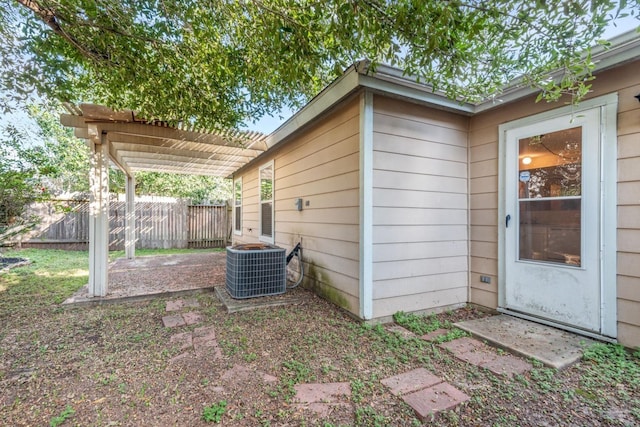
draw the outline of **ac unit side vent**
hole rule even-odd
[[[272,245],[254,245],[255,249],[248,249],[242,246],[234,247],[227,247],[226,268],[226,288],[231,297],[237,299],[242,299],[281,294],[286,291],[286,256],[285,249]]]

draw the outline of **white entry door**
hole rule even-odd
[[[505,276],[504,292],[501,303],[504,309],[551,322],[601,334],[601,297],[602,293],[600,253],[601,243],[601,215],[600,108],[587,110],[506,130],[503,139],[504,165],[504,242]]]

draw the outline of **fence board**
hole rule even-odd
[[[227,244],[230,227],[227,205],[190,205],[187,200],[163,198],[136,198],[136,248],[204,248],[223,247]],[[58,246],[62,244],[87,244],[89,239],[89,201],[57,201],[53,202],[35,204],[30,207],[28,215],[36,215],[42,219],[41,224],[22,241],[25,246],[49,244]],[[113,200],[110,202],[109,219],[109,250],[124,250],[126,207],[125,201]]]
[[[226,243],[227,239],[227,231],[226,226],[227,222],[227,209],[226,205],[218,205],[214,206],[204,205],[194,205],[189,207],[189,224],[188,228],[189,232],[188,241],[191,248],[223,247]]]

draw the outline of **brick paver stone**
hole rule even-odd
[[[193,332],[193,337],[194,341],[204,342],[207,341],[215,341],[216,339],[215,329],[212,325],[207,327],[203,327],[195,328]]]
[[[403,338],[408,338],[415,337],[415,334],[407,329],[399,325],[393,324],[385,327],[385,328],[388,332],[401,334]]]
[[[263,382],[268,383],[273,383],[278,381],[277,377],[273,376],[257,370],[252,369],[244,365],[236,364],[231,368],[226,371],[221,377],[222,380],[227,381],[232,381],[238,383],[246,382],[252,377],[256,377],[260,378]]]
[[[447,383],[443,382],[432,387],[414,392],[403,396],[403,400],[415,410],[416,414],[421,421],[425,422],[431,414],[450,409],[463,402],[469,399],[469,396]]]
[[[168,361],[169,364],[171,364],[183,359],[189,356],[189,352],[184,352],[180,354],[176,356],[175,356]]]
[[[381,383],[390,389],[391,393],[396,396],[400,396],[412,392],[427,388],[442,382],[444,381],[424,368],[418,368],[404,373],[381,380]]]
[[[447,329],[440,328],[428,333],[421,336],[421,340],[422,339],[426,341],[432,341],[438,337],[444,335],[445,335],[450,331]]]
[[[497,375],[506,375],[521,374],[530,370],[531,366],[529,363],[511,354],[501,355],[497,354],[493,348],[477,340],[468,337],[464,337],[456,340],[441,344],[440,347],[447,349],[457,358],[468,363],[484,368],[488,369]]]
[[[184,333],[176,334],[170,337],[169,344],[171,345],[175,345],[179,346],[180,350],[184,350],[193,347],[192,333],[188,332]]]
[[[340,383],[326,383],[322,384],[318,383],[304,384],[298,384],[294,386],[296,393],[296,400],[301,403],[334,403],[339,402],[341,396],[351,396],[351,390],[350,383],[346,382],[342,382]]]
[[[451,341],[439,344],[439,347],[446,349],[453,353],[454,355],[466,353],[470,351],[481,348],[485,345],[478,340],[468,337],[463,337]]]
[[[531,370],[532,366],[530,363],[520,358],[510,354],[500,356],[494,360],[481,365],[481,367],[488,369],[496,375],[503,375],[512,376],[515,374],[522,374]]]
[[[165,310],[168,312],[176,311],[180,310],[183,306],[183,301],[181,300],[176,300],[174,301],[167,301]]]
[[[353,412],[353,406],[349,403],[342,402],[336,403],[319,403],[317,403],[301,404],[294,405],[301,409],[307,409],[315,413],[321,418],[327,418],[332,415],[335,416],[335,412],[343,412],[345,415],[345,417],[352,416]]]
[[[189,307],[191,308],[200,307],[200,304],[198,300],[194,298],[189,299],[179,299],[175,300],[167,301],[166,306],[166,312],[182,310],[182,308]]]
[[[185,325],[185,321],[182,316],[178,315],[171,315],[167,316],[164,316],[162,319],[164,326],[168,328],[172,328]]]
[[[481,348],[473,350],[463,353],[454,353],[455,357],[461,360],[474,365],[478,366],[482,366],[489,363],[496,363],[500,356],[493,351],[487,347],[488,348]]]
[[[183,313],[182,316],[184,320],[187,325],[193,325],[202,322],[203,318],[203,316],[198,312],[186,312],[188,313]]]
[[[208,327],[204,327],[196,328],[193,332],[193,344],[196,354],[200,355],[212,351],[216,358],[222,358],[222,353],[217,341],[214,327],[210,326]]]

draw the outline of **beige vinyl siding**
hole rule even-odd
[[[640,103],[633,97],[640,92],[640,84],[637,75],[640,60],[628,66],[633,68],[636,77],[628,79],[628,83],[619,90],[618,131],[618,226],[617,240],[618,252],[617,269],[618,277],[617,282],[618,340],[629,347],[640,347]]]
[[[468,275],[467,196],[467,118],[376,95],[374,99],[373,144],[373,318],[385,318],[399,311],[426,311],[466,303]]]
[[[243,173],[243,183],[245,187],[243,236],[235,236],[237,242],[256,242],[258,237],[257,172],[259,166],[273,159],[275,168],[275,227],[274,232],[275,244],[290,250],[297,242],[302,242],[306,278],[304,284],[338,305],[357,315],[359,310],[359,105],[357,100],[351,100],[326,116],[322,120],[299,133],[249,170]],[[294,203],[297,198],[303,198],[303,211],[297,211]],[[252,232],[246,232],[249,227],[253,228]]]
[[[640,187],[640,119],[640,103],[633,97],[640,92],[638,77],[639,60],[616,69],[600,73],[595,81],[589,98],[617,92],[619,97],[618,114],[618,232],[617,293],[618,340],[625,345],[632,347],[640,345],[640,258]],[[469,160],[470,224],[470,302],[492,308],[497,307],[498,241],[498,126],[503,123],[563,106],[563,102],[553,103],[534,103],[534,96],[471,117],[469,131],[470,156]],[[480,275],[491,276],[491,284],[480,283]]]

